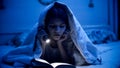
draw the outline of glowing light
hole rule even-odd
[[[46,39],[46,43],[50,43],[50,39]]]

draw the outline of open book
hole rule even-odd
[[[32,67],[37,68],[77,68],[75,66],[67,63],[59,63],[61,62],[50,63],[42,59],[35,59],[34,66]]]

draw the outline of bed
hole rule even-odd
[[[95,45],[100,52],[99,52],[102,58],[102,63],[101,65],[97,65],[81,66],[76,66],[76,68],[120,68],[120,57],[119,59],[120,55],[120,49],[119,51],[120,45],[120,41],[118,40],[117,39],[114,33],[110,31],[105,29],[103,30],[95,29],[91,29],[93,30],[85,30],[87,34],[90,39]],[[31,38],[33,38],[29,36],[35,31],[33,30],[34,31],[30,32],[16,33],[18,34],[13,36],[15,37],[12,37],[9,41],[8,39],[7,43],[0,45],[0,66],[1,66],[0,68],[13,68],[13,67],[2,63],[2,56],[11,50],[21,45],[22,44],[27,45],[31,43],[26,41],[25,40],[26,35],[27,37]],[[26,42],[21,42],[24,41]]]
[[[102,64],[101,65],[97,65],[83,66],[77,66],[77,68],[120,68],[120,57],[119,59],[120,55],[120,48],[119,50],[120,46],[120,41],[115,41],[117,42],[113,42],[101,44],[100,44],[96,47],[100,50],[102,59]]]

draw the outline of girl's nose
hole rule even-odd
[[[55,30],[55,32],[60,32],[60,27],[58,25]]]

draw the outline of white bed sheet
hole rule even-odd
[[[97,50],[100,50],[100,52],[102,59],[102,64],[100,65],[96,65],[82,66],[78,66],[75,68],[120,68],[120,57],[119,59],[120,55],[120,41],[116,41],[118,42],[113,42],[105,44],[100,44],[95,46],[99,49]],[[3,55],[11,50],[15,48],[15,47],[8,45],[0,45],[0,62],[1,66],[0,64],[1,67],[0,68],[13,68],[10,66],[8,66],[4,64],[2,64],[1,60]]]
[[[113,42],[105,44],[101,44],[97,45],[97,48],[100,50],[102,59],[102,64],[100,65],[96,65],[82,66],[77,66],[77,68],[120,68],[120,41],[116,41],[118,42]]]

